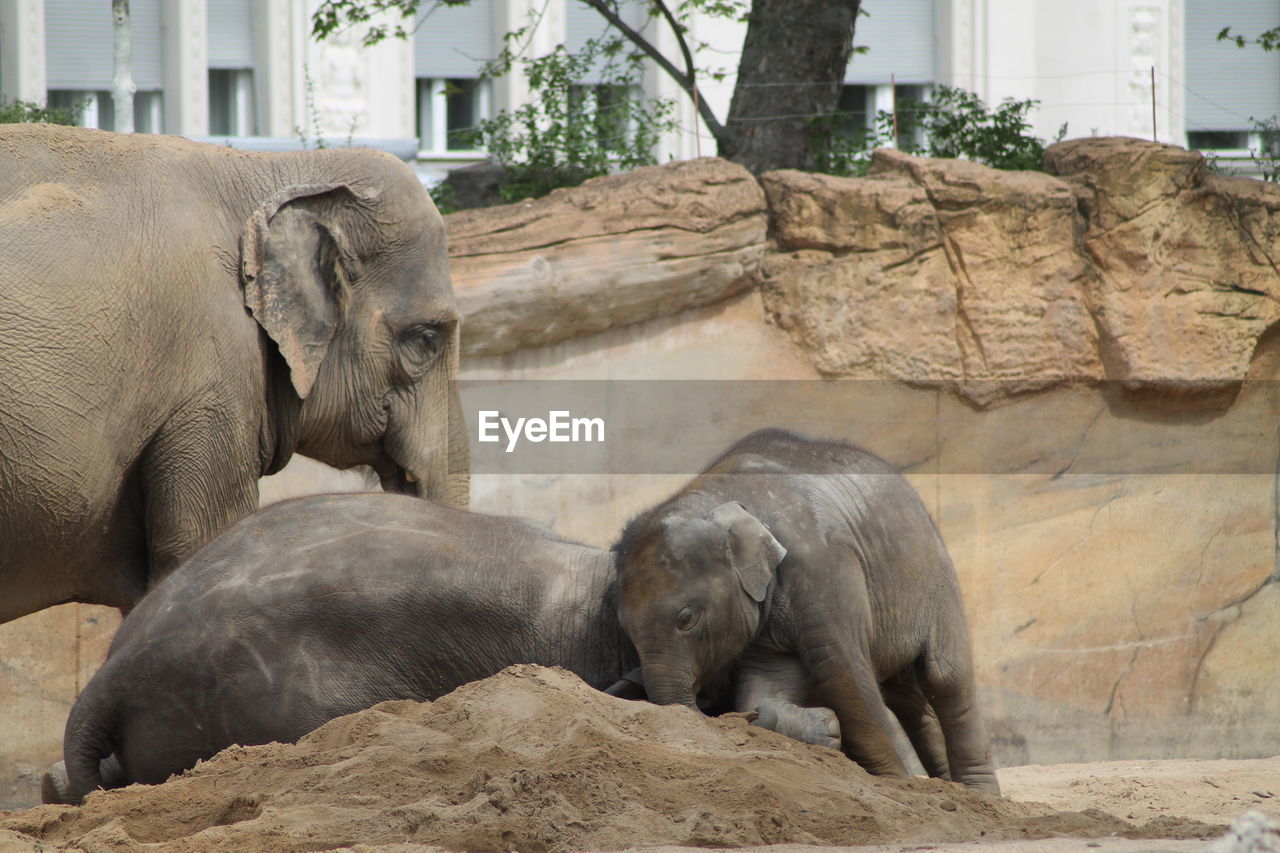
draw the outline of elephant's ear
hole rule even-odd
[[[289,366],[293,385],[302,399],[309,395],[347,301],[353,258],[334,213],[357,200],[349,186],[338,184],[290,186],[265,201],[249,218],[244,227],[241,242],[241,267],[244,301],[259,324],[274,341]]]
[[[762,602],[773,579],[775,570],[785,557],[787,552],[764,524],[746,510],[741,503],[734,501],[719,505],[708,518],[725,532],[730,561],[738,575],[743,589],[755,602]]]

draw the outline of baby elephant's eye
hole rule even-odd
[[[690,607],[685,607],[677,614],[676,626],[679,631],[688,631],[696,625],[699,617],[699,612]]]

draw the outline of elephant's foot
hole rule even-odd
[[[64,761],[60,761],[50,766],[42,778],[41,787],[41,798],[43,804],[74,804],[75,800],[70,795],[70,784]]]
[[[803,707],[788,703],[766,703],[756,706],[757,719],[751,724],[766,728],[800,741],[839,750],[841,745],[839,720],[831,709],[823,707]]]

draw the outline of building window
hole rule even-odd
[[[441,156],[462,154],[471,157],[480,155],[475,145],[467,136],[484,119],[490,117],[490,84],[479,79],[486,61],[495,57],[501,39],[493,24],[497,16],[493,0],[474,0],[464,5],[449,5],[442,3],[424,3],[414,23],[414,72],[417,83],[417,125],[420,150],[428,155]]]
[[[1280,56],[1255,46],[1241,49],[1229,41],[1218,41],[1217,34],[1226,26],[1237,32],[1256,34],[1280,25],[1280,4],[1245,0],[1185,0],[1186,122],[1188,147],[1203,150],[1241,152],[1264,144],[1258,124],[1280,113]]]
[[[865,140],[869,143],[892,144],[894,129],[893,115],[897,115],[897,148],[921,147],[925,144],[924,134],[912,114],[919,105],[928,101],[931,88],[929,84],[847,84],[842,87],[836,111],[838,132],[847,139],[856,142]],[[879,124],[882,112],[886,117],[883,127]]]
[[[471,141],[470,132],[476,130],[480,122],[490,116],[489,82],[473,78],[419,78],[418,83],[417,124],[421,150],[431,153],[460,152],[474,153],[478,147]]]
[[[1239,130],[1189,130],[1188,135],[1188,147],[1200,150],[1247,150],[1250,146],[1250,132]]]
[[[87,3],[82,0],[44,0],[46,76],[50,106],[68,106],[82,102],[85,107],[80,120],[83,125],[108,130],[114,130],[114,117],[110,92],[113,76],[113,27],[109,3]],[[162,132],[163,46],[163,10],[161,0],[131,0],[132,36],[132,77],[137,90],[134,96],[134,126],[138,132]]]
[[[875,106],[875,86],[854,84],[842,86],[836,109],[836,129],[838,133],[848,139],[856,141],[874,132]]]
[[[114,102],[109,90],[80,90],[50,89],[47,94],[47,104],[51,108],[79,109],[78,122],[80,126],[105,130],[115,130],[114,119]],[[161,133],[163,126],[163,101],[162,92],[154,90],[139,91],[134,93],[134,130],[139,133]]]
[[[605,152],[619,152],[626,148],[627,143],[634,130],[630,117],[630,104],[641,96],[638,88],[620,84],[582,83],[569,86],[569,113],[592,123],[597,141]]]
[[[251,69],[232,69],[210,68],[208,74],[209,96],[209,134],[221,136],[251,136],[257,134],[253,94],[253,73]]]
[[[931,86],[923,84],[901,84],[896,86],[896,90],[891,90],[889,96],[890,110],[897,112],[899,120],[899,130],[897,147],[924,147],[927,141],[923,129],[913,113],[922,105],[930,100]]]

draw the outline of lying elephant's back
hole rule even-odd
[[[197,643],[208,624],[194,631],[190,616],[198,612],[221,624],[270,619],[283,630],[313,614],[342,609],[396,614],[424,608],[434,611],[442,608],[441,588],[461,598],[502,578],[517,600],[523,589],[537,589],[542,576],[556,571],[588,547],[569,542],[525,520],[457,511],[414,497],[385,493],[308,496],[273,504],[239,521],[191,557],[160,584],[129,615],[113,642],[112,655],[149,636],[191,634]],[[520,565],[507,565],[512,553],[521,554]],[[422,589],[429,583],[436,593],[428,597]]]
[[[230,744],[291,740],[334,717],[389,699],[433,699],[464,682],[484,677],[513,662],[541,659],[541,640],[521,598],[558,552],[571,555],[581,548],[527,522],[451,510],[414,497],[379,493],[313,496],[275,504],[235,524],[167,578],[132,611],[117,634],[107,661],[87,690],[102,709],[97,717],[119,721],[114,737],[131,779],[158,782],[175,769],[169,751],[176,750],[192,762]],[[528,552],[528,576],[518,566],[495,563],[494,554],[511,554],[513,539]],[[474,640],[479,624],[493,641],[478,645]],[[504,584],[510,584],[511,596],[496,596],[493,589]],[[157,729],[166,732],[163,747],[155,746]]]

